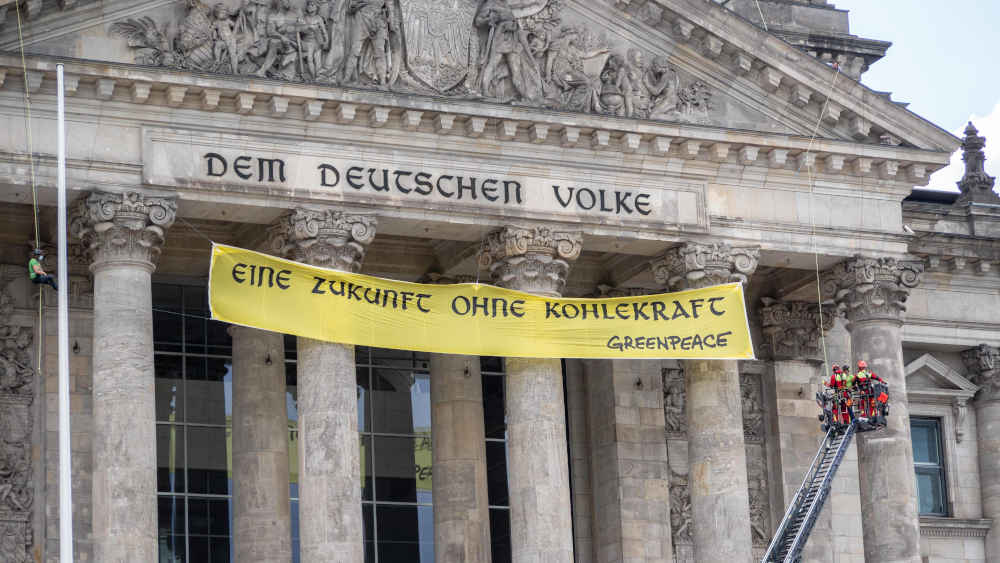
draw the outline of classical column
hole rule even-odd
[[[151,277],[164,240],[165,233],[175,219],[176,203],[173,199],[147,196],[139,192],[110,193],[94,192],[78,200],[70,228],[82,241],[91,261],[94,283],[93,414],[93,531],[95,560],[110,563],[157,560],[156,449]]]
[[[865,555],[866,560],[887,563],[920,561],[918,508],[902,347],[902,330],[906,300],[910,290],[917,285],[923,268],[921,264],[893,259],[857,257],[835,266],[824,283],[824,294],[834,293],[838,302],[846,309],[852,345],[853,370],[858,360],[865,360],[873,371],[889,383],[891,398],[891,405],[887,428],[877,433],[858,435],[859,468]]]
[[[804,479],[818,447],[825,436],[815,415],[819,412],[815,402],[815,394],[822,389],[823,355],[820,328],[820,306],[815,303],[799,302],[779,302],[772,299],[764,299],[760,310],[764,354],[772,360],[774,377],[773,394],[768,393],[768,409],[776,413],[777,433],[775,450],[780,477],[781,507],[787,507]],[[828,561],[832,552],[831,503],[827,502],[803,552],[803,561]],[[832,307],[823,307],[822,326],[825,331],[832,329],[836,316]]]
[[[235,561],[252,563],[282,562],[291,560],[291,531],[289,497],[288,439],[283,334],[234,325],[229,328],[233,352],[232,419],[233,540]]]
[[[983,517],[992,519],[993,523],[986,539],[986,561],[1000,561],[1000,350],[982,343],[977,347],[963,352],[963,359],[974,381],[980,388],[973,402],[976,412],[979,462]]]
[[[506,365],[506,396],[508,447],[508,477],[510,498],[512,555],[514,563],[573,563],[573,546],[564,397],[561,362],[557,359],[508,358]],[[578,257],[582,248],[582,234],[555,231],[545,227],[526,227],[508,226],[488,234],[480,265],[490,268],[493,282],[498,286],[552,297],[559,296],[564,286],[570,263]]]
[[[432,447],[435,560],[440,563],[462,562],[469,563],[491,563],[491,552],[484,417],[480,360],[478,356],[432,354],[430,358],[431,386]]]
[[[299,337],[297,341],[297,361],[299,452],[299,486],[300,534],[300,551],[302,563],[361,563],[363,559],[363,531],[362,518],[355,355],[353,346]],[[297,209],[279,219],[271,231],[270,244],[273,250],[294,260],[317,266],[352,272],[360,271],[367,245],[374,239],[376,223],[374,216],[329,210],[320,211]]]
[[[692,511],[691,533],[696,561],[726,563],[750,561],[752,557],[748,484],[738,362],[733,360],[685,360],[686,396],[686,414],[688,433],[689,488]],[[757,267],[759,249],[716,244],[685,243],[669,250],[650,264],[657,282],[674,290],[705,287],[737,281],[745,282]]]

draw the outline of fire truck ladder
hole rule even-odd
[[[801,485],[788,508],[783,519],[776,532],[761,563],[800,563],[803,549],[828,496],[834,476],[842,461],[856,430],[856,423],[852,422],[842,433],[832,429],[828,432]]]

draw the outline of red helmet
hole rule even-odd
[[[867,369],[867,363],[863,360],[859,360],[857,364],[858,368],[861,369]]]
[[[840,367],[835,365],[834,367],[833,365],[833,373],[837,374],[842,373],[842,371]]]

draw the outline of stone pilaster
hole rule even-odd
[[[291,557],[291,527],[289,497],[288,437],[283,339],[282,334],[241,326],[231,326],[233,358],[232,414],[233,542],[235,561],[254,563],[288,561]]]
[[[585,360],[584,365],[588,400],[592,495],[593,501],[594,561],[609,563],[652,563],[672,560],[670,485],[663,403],[663,383],[660,362],[645,360]]]
[[[491,563],[491,550],[484,419],[480,360],[478,356],[432,354],[430,360],[432,378],[431,391],[432,440],[435,560],[440,563],[459,561],[470,563]]]
[[[573,563],[573,550],[565,414],[561,362],[555,359],[508,358],[506,365],[508,456],[508,474],[510,491],[512,555],[514,563]],[[570,263],[578,257],[582,248],[581,233],[555,231],[545,227],[523,227],[509,226],[488,234],[480,264],[490,270],[495,285],[550,296],[558,296],[564,286]]]
[[[815,453],[824,436],[816,417],[815,394],[822,389],[823,357],[821,334],[821,310],[823,329],[829,331],[833,326],[836,313],[831,306],[821,308],[816,303],[800,302],[781,302],[764,298],[760,313],[765,355],[773,361],[773,391],[767,395],[767,410],[775,413],[777,435],[774,448],[779,480],[780,506],[787,507],[803,480]],[[828,561],[833,550],[831,521],[831,505],[828,501],[803,552],[803,561]]]
[[[94,277],[93,407],[94,419],[93,456],[93,531],[95,560],[112,563],[157,560],[156,449],[151,277],[167,231],[175,219],[176,203],[172,198],[152,197],[133,191],[118,194],[96,191],[79,200],[71,221],[71,231],[82,240]]]
[[[750,512],[739,372],[738,362],[730,360],[685,360],[684,365],[686,384],[686,411],[689,471],[688,478],[692,520],[690,529],[695,561],[727,563],[752,560],[752,544],[750,528],[747,524]],[[745,282],[756,268],[760,249],[753,247],[733,247],[723,244],[687,243],[668,250],[663,256],[650,262],[657,283],[674,290],[704,287],[737,281]]]
[[[902,350],[902,328],[909,291],[918,284],[923,269],[921,264],[889,258],[856,257],[834,267],[824,282],[824,293],[833,294],[840,305],[845,308],[851,335],[853,363],[864,359],[873,371],[887,381],[891,388],[892,403],[887,428],[875,434],[862,434],[858,436],[859,474],[866,560],[889,563],[920,561],[919,524],[915,478],[899,478],[912,475],[914,470],[909,415]]]
[[[962,356],[974,383],[981,387],[974,399],[973,404],[976,410],[976,417],[981,491],[982,497],[983,517],[992,519],[993,523],[986,539],[986,561],[1000,560],[1000,349],[982,344],[974,348],[963,352]]]
[[[33,409],[36,385],[30,352],[33,340],[32,328],[9,324],[13,308],[13,299],[4,289],[0,288],[0,385],[0,539],[0,561],[15,563],[27,563],[32,560],[34,508],[34,472],[32,451]]]
[[[363,559],[363,531],[361,507],[360,459],[357,419],[356,371],[354,346],[320,341],[299,337],[297,341],[297,374],[299,405],[299,511],[309,517],[300,519],[300,553],[302,563],[361,563]],[[377,222],[373,216],[339,211],[296,209],[281,217],[270,231],[269,248],[291,259],[317,266],[352,272],[360,271],[367,245],[373,240]]]

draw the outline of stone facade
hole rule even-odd
[[[24,257],[34,224],[31,185],[37,190],[41,240],[55,240],[54,62],[65,60],[73,236],[70,275],[75,555],[79,561],[156,561],[177,541],[194,562],[199,533],[178,535],[157,511],[159,501],[218,502],[232,510],[232,527],[202,536],[233,546],[238,560],[286,560],[296,549],[302,561],[384,562],[395,524],[372,512],[408,475],[380,475],[370,459],[400,434],[365,427],[371,416],[415,416],[414,373],[430,370],[431,466],[419,501],[404,501],[419,532],[412,550],[437,561],[517,562],[746,561],[760,557],[821,441],[813,398],[830,365],[866,360],[892,387],[890,428],[851,447],[805,552],[808,561],[989,561],[1000,557],[998,362],[1000,297],[1000,202],[974,125],[959,140],[856,81],[889,44],[849,35],[848,14],[826,1],[745,1],[415,0],[164,2],[79,2],[0,2],[0,51],[15,51],[20,15],[27,57],[0,56],[0,182],[0,560],[56,561],[58,544],[55,294],[24,279]],[[232,493],[165,490],[160,475],[180,462],[157,452],[157,429],[189,424],[159,416],[155,399],[163,359],[178,353],[165,333],[176,310],[159,308],[155,285],[204,286],[210,240],[259,249],[307,264],[409,281],[482,282],[547,296],[620,296],[742,283],[758,360],[505,360],[502,391],[484,392],[493,374],[473,358],[436,355],[420,366],[379,365],[405,401],[378,403],[385,388],[362,386],[360,351],[346,346],[234,328],[226,356],[232,407],[217,426],[233,465],[218,470]],[[953,198],[916,190],[961,147],[967,170]],[[910,433],[910,418],[938,428],[936,457]],[[506,495],[495,495],[497,451],[506,473]],[[30,147],[22,117],[26,94],[34,106]],[[486,426],[491,403],[504,400],[499,428]],[[206,321],[204,312],[183,315],[184,335]],[[941,481],[903,479],[917,470]],[[939,485],[934,511],[921,507]],[[281,380],[296,381],[294,401]]]

